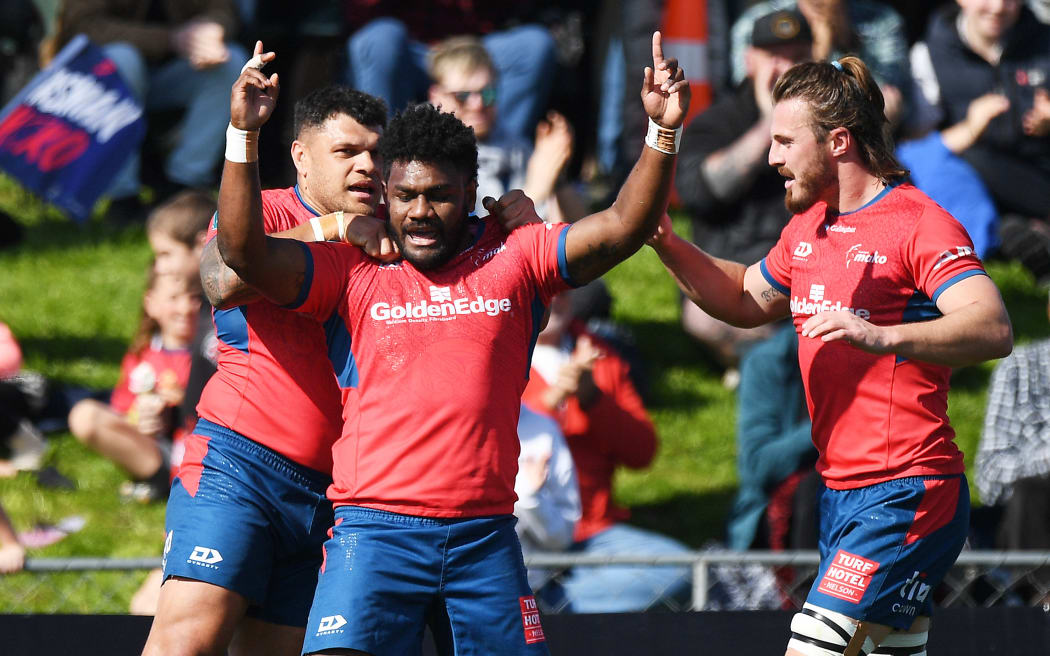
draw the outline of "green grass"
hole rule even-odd
[[[661,448],[653,467],[641,472],[621,471],[617,478],[617,499],[632,508],[635,523],[674,535],[694,548],[722,536],[726,513],[735,488],[734,395],[722,387],[719,374],[679,327],[678,292],[650,249],[644,250],[608,274],[615,318],[630,327],[649,366],[652,414],[661,438]],[[9,324],[23,346],[27,367],[64,382],[107,388],[116,382],[119,362],[137,322],[145,269],[150,256],[142,228],[114,229],[97,219],[79,228],[0,177],[0,208],[17,217],[27,227],[27,240],[16,249],[0,252],[0,319]],[[68,434],[52,436],[48,462],[79,484],[76,491],[43,490],[28,473],[0,482],[0,498],[19,529],[77,514],[86,517],[87,527],[50,547],[29,552],[31,557],[139,557],[159,555],[163,528],[163,507],[121,504],[116,490],[125,477],[116,467],[80,446]],[[90,585],[72,585],[81,575],[18,575],[0,580],[0,610],[11,612],[122,612],[144,572],[133,575],[107,574],[90,576]],[[992,262],[989,267],[1010,308],[1018,343],[1050,335],[1046,314],[1046,297],[1018,265]],[[971,467],[984,410],[990,364],[956,371],[950,402],[951,415]]]

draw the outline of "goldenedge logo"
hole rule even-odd
[[[789,306],[791,312],[796,314],[811,315],[824,311],[836,311],[845,310],[850,312],[863,319],[870,319],[870,311],[863,309],[857,309],[845,306],[839,301],[833,302],[829,299],[824,299],[820,301],[813,301],[795,296],[790,300]]]
[[[463,297],[443,302],[434,303],[422,300],[417,303],[407,302],[403,304],[394,305],[384,302],[375,303],[370,309],[370,316],[376,321],[399,322],[411,320],[450,320],[460,315],[481,314],[496,316],[503,312],[510,312],[513,307],[509,298],[495,299],[487,299],[479,295],[473,300]]]

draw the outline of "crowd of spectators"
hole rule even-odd
[[[143,319],[111,400],[85,399],[72,406],[68,426],[75,437],[125,468],[129,475],[128,497],[161,501],[178,454],[174,437],[194,418],[194,402],[213,368],[214,332],[194,281],[221,163],[231,87],[257,35],[274,45],[306,43],[278,64],[293,98],[335,80],[383,98],[393,112],[424,100],[458,116],[477,135],[479,148],[478,214],[484,197],[524,188],[544,220],[573,222],[600,200],[602,184],[617,186],[640,140],[622,82],[641,70],[637,35],[658,21],[664,2],[649,0],[593,3],[345,0],[299,2],[295,21],[254,0],[10,2],[0,35],[0,61],[37,56],[25,38],[41,39],[44,61],[80,32],[102,46],[149,115],[149,138],[107,189],[107,219],[120,224],[145,219],[155,257],[143,302]],[[773,246],[787,220],[782,177],[767,164],[772,86],[780,74],[798,62],[857,54],[870,66],[882,88],[902,159],[914,182],[967,226],[980,256],[1018,259],[1042,286],[1050,283],[1050,15],[1047,2],[959,0],[929,7],[877,0],[707,0],[710,104],[684,132],[676,178],[678,208],[688,216],[694,241],[716,256],[755,263]],[[525,550],[654,555],[688,551],[678,540],[630,525],[628,511],[614,502],[613,477],[618,467],[645,468],[655,456],[659,439],[637,388],[636,354],[573,319],[569,304],[589,301],[576,291],[555,299],[549,323],[538,340],[519,425],[518,532]],[[818,488],[796,357],[797,339],[791,325],[744,330],[718,322],[687,301],[682,306],[682,326],[739,391],[737,439],[739,492],[729,512],[726,543],[732,549],[813,547]],[[1050,494],[1049,346],[1042,343],[1020,348],[995,370],[975,478],[983,503],[1004,508],[997,545],[1005,548],[1049,548],[1050,537],[1019,530],[1025,516],[1045,511]],[[611,567],[530,572],[530,582],[548,607],[584,612],[639,610],[688,592],[688,571],[673,567]],[[6,325],[0,324],[0,434],[11,457],[0,461],[0,476],[38,467],[44,443]],[[0,509],[0,572],[19,568],[25,555]],[[265,182],[285,184],[286,169],[264,169]],[[554,79],[575,80],[577,89],[554,87]],[[5,99],[15,91],[7,77],[0,79]],[[0,247],[8,239],[0,215]]]

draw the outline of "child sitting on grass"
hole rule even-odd
[[[92,399],[86,399],[74,405],[69,416],[70,430],[78,440],[124,468],[133,480],[121,487],[121,495],[144,502],[166,499],[169,487],[170,460],[174,427],[171,412],[181,401],[188,379],[191,360],[189,346],[193,338],[200,305],[199,284],[182,273],[159,274],[151,264],[139,327],[121,366],[121,376],[108,405]]]

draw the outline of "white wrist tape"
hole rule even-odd
[[[346,222],[343,210],[339,210],[335,212],[337,222],[338,230],[338,241],[345,241],[346,237]]]
[[[258,161],[258,130],[241,130],[230,124],[227,129],[226,136],[226,146],[225,159],[235,163],[245,163]]]
[[[645,144],[651,148],[660,152],[671,154],[675,154],[678,152],[683,130],[681,126],[675,129],[666,128],[659,125],[649,117],[647,133],[645,137]]]
[[[316,217],[311,218],[309,222],[312,228],[315,240],[315,241],[320,242],[325,241],[325,237],[324,232],[321,225],[320,217],[314,216]]]

